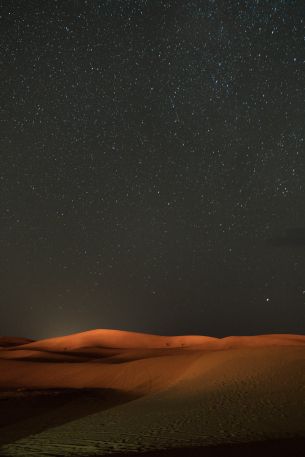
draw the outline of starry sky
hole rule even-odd
[[[305,333],[305,123],[305,8],[303,0],[44,0],[2,0],[1,5],[1,128],[0,151],[0,333],[38,338],[97,328],[111,328],[167,334],[204,334],[218,336],[278,332]]]

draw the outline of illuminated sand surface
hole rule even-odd
[[[231,337],[220,339],[198,336],[166,337],[107,330],[97,330],[79,334],[4,347],[0,351],[0,403],[3,413],[0,431],[1,455],[8,456],[70,456],[100,455],[110,452],[197,446],[300,436],[305,436],[305,335],[266,335],[250,337]]]

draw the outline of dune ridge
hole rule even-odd
[[[120,349],[141,349],[190,348],[224,349],[247,346],[248,347],[279,345],[294,345],[305,344],[305,335],[283,334],[272,334],[249,336],[230,336],[222,338],[218,338],[209,336],[194,335],[172,336],[162,336],[151,334],[118,330],[104,329],[96,329],[64,336],[45,339],[35,341],[31,341],[19,346],[18,349],[23,349],[51,351],[60,351],[75,350],[80,348],[93,347]]]

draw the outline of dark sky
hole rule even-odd
[[[217,336],[274,332],[305,333],[305,82],[305,6],[303,0],[175,0],[49,0],[1,0],[1,59],[0,266],[0,333],[36,337],[50,336],[94,328],[113,328],[169,334],[197,333]]]

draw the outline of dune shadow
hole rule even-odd
[[[13,354],[16,349],[18,350],[20,354],[12,358],[12,360],[17,361],[27,362],[46,363],[76,363],[92,361],[99,359],[102,361],[106,361],[110,358],[122,352],[115,349],[93,348],[85,348],[81,351],[73,350],[64,350],[60,351],[32,349],[31,354],[23,355],[21,350],[17,348],[10,348]],[[1,359],[1,352],[0,357]]]
[[[119,364],[136,360],[177,355],[179,355],[185,351],[185,347],[177,348],[169,348],[165,348],[143,349],[145,350],[120,348],[115,349],[111,348],[85,348],[82,350],[45,351],[38,351],[33,350],[33,354],[25,356],[16,356],[11,360],[24,362],[43,363],[62,363],[67,364],[92,362],[94,363]],[[188,349],[187,353],[192,353]],[[201,349],[201,353],[205,352]],[[40,353],[36,356],[36,352]]]
[[[0,446],[14,442],[30,435],[39,433],[47,429],[61,425],[66,423],[113,407],[137,399],[140,395],[114,389],[92,389],[88,388],[80,389],[72,389],[67,389],[23,390],[1,393],[0,398]]]

